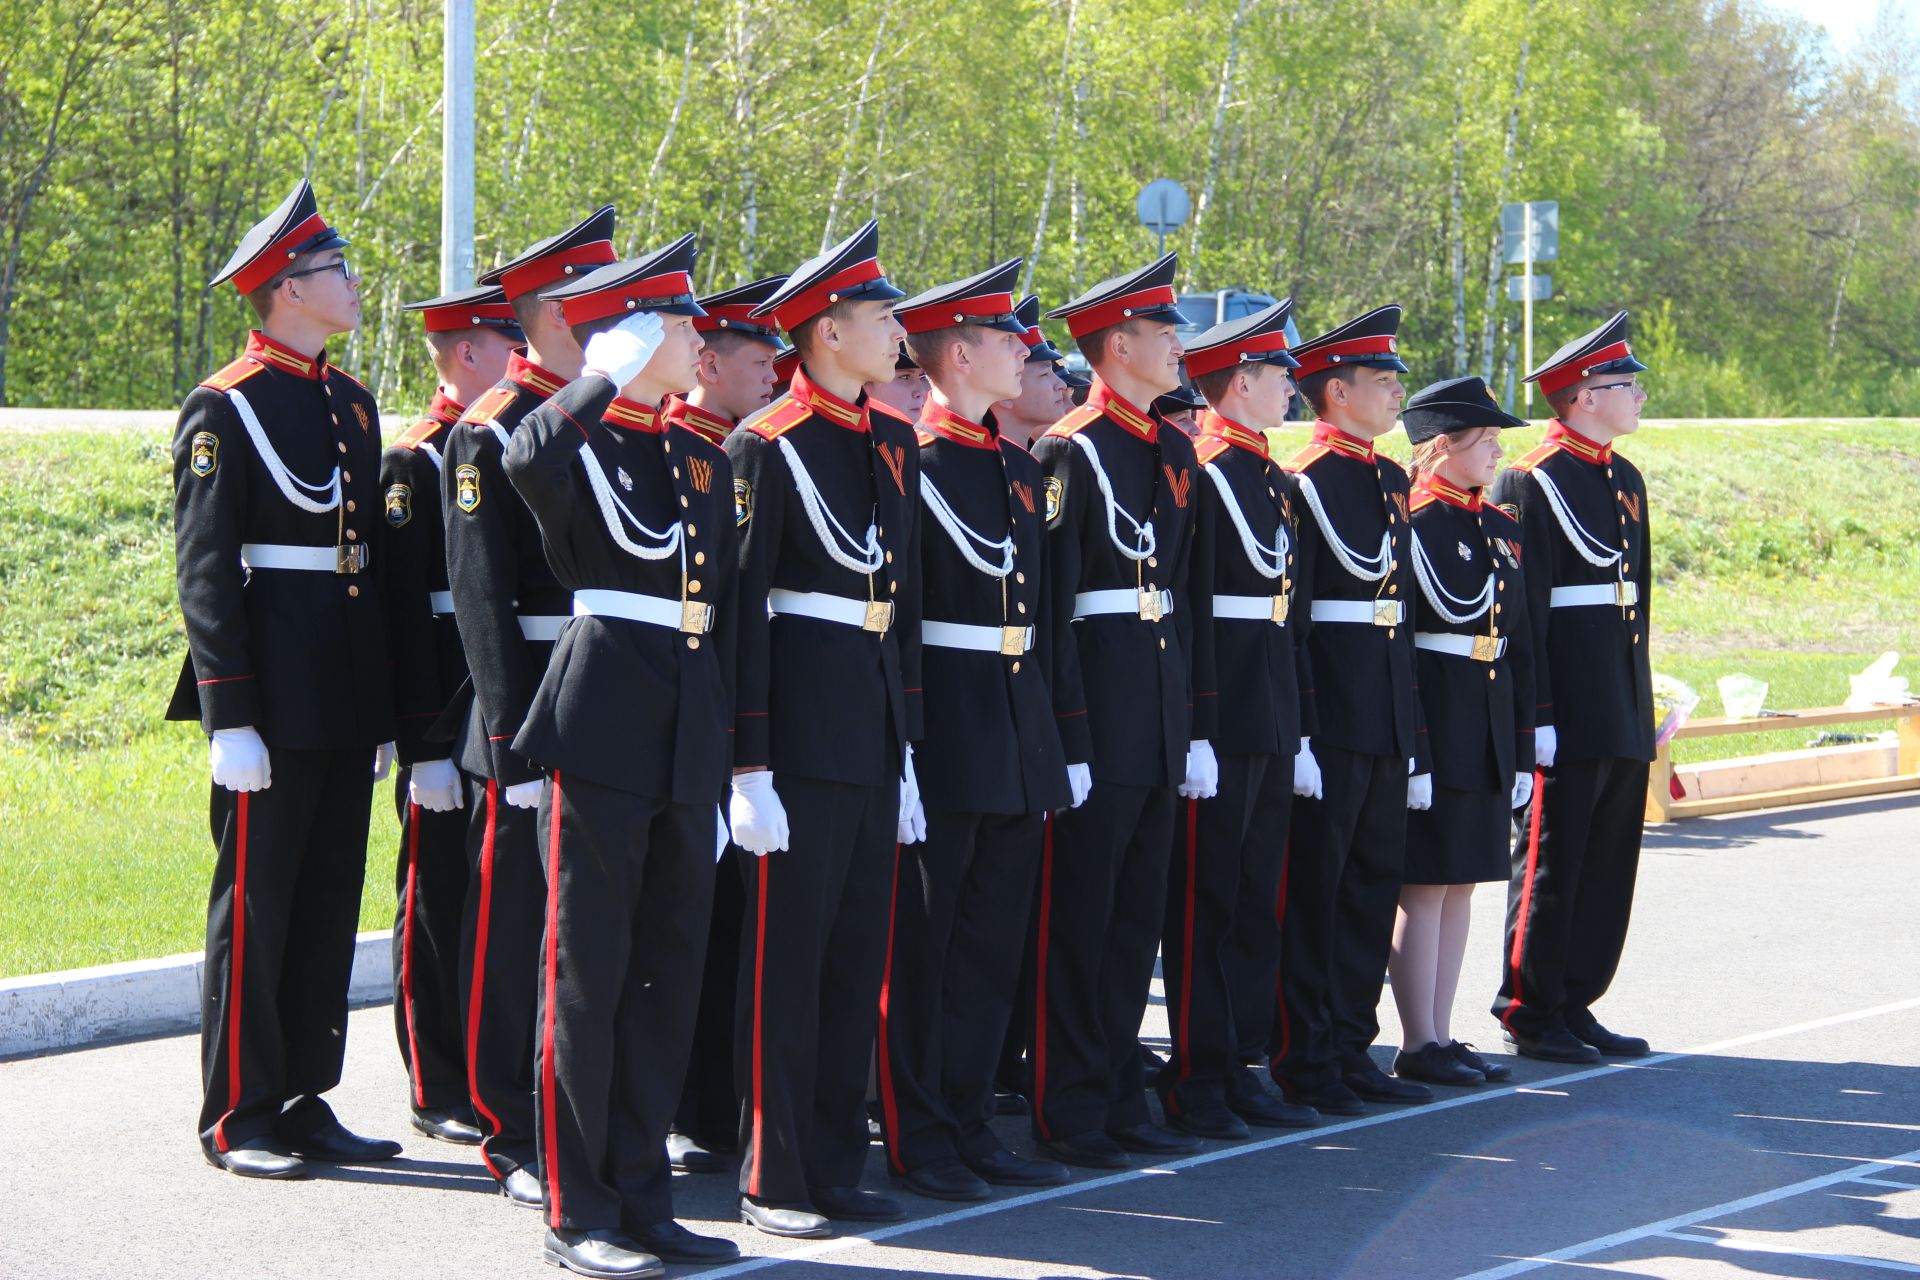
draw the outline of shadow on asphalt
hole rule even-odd
[[[1643,841],[1644,852],[1673,855],[1700,854],[1735,850],[1767,840],[1811,841],[1820,839],[1828,833],[1810,828],[1816,825],[1852,817],[1920,809],[1920,794],[1908,794],[1709,818],[1695,818],[1647,827]]]

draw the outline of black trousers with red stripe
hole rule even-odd
[[[1035,1034],[1031,1050],[1033,1061],[1032,1124],[1042,1140],[1133,1126],[1149,1120],[1144,1067],[1138,1047],[1162,927],[1174,823],[1174,793],[1171,788],[1128,786],[1097,780],[1082,807],[1055,813],[1042,860],[1040,903],[1036,918]]]
[[[981,1158],[1002,1148],[991,1128],[999,1053],[1011,1015],[1041,852],[1043,816],[929,811],[926,840],[900,849],[888,939],[887,978],[881,994],[878,1081],[890,1169],[904,1173],[957,1159],[962,1152]]]
[[[713,804],[685,805],[628,793],[556,772],[542,792],[539,840],[547,881],[537,1017],[535,1102],[546,1219],[553,1229],[634,1231],[674,1217],[665,1137],[685,1079],[687,1046],[697,1006],[711,903],[717,813]]]
[[[536,1160],[533,1056],[537,981],[547,888],[539,843],[538,811],[508,805],[499,782],[486,778],[471,801],[467,845],[469,877],[461,939],[461,982],[469,1096],[484,1135],[480,1155],[491,1173],[501,1179],[516,1168],[533,1168]]]
[[[210,823],[217,854],[209,901],[202,997],[203,1104],[198,1123],[202,1141],[223,1150],[259,1137],[300,1138],[328,1121],[332,1113],[320,1096],[341,1080],[352,967],[372,797],[372,748],[319,752],[270,747],[271,787],[251,794],[211,787]]]
[[[1295,797],[1282,879],[1281,964],[1274,1029],[1268,1046],[1273,1080],[1286,1091],[1315,1088],[1338,1078],[1343,1068],[1360,1063],[1378,1034],[1377,1009],[1385,977],[1404,865],[1408,773],[1406,757],[1369,755],[1329,746],[1314,748],[1324,781],[1324,798]]]
[[[699,1005],[691,1040],[687,1076],[671,1131],[692,1137],[711,1150],[730,1150],[735,1148],[740,1117],[740,1096],[735,1084],[734,1040],[741,930],[745,906],[744,892],[736,864],[737,846],[729,846],[728,854],[715,865],[716,878]]]
[[[1605,994],[1617,969],[1627,933],[1641,847],[1649,769],[1647,762],[1625,759],[1569,760],[1535,774],[1536,790],[1513,853],[1503,982],[1492,1011],[1512,1032],[1532,1038],[1552,1029],[1585,1031],[1595,1021],[1590,1007]]]
[[[1219,756],[1219,789],[1214,798],[1179,802],[1161,953],[1172,1050],[1156,1084],[1169,1115],[1225,1103],[1229,1078],[1244,1061],[1243,1050],[1262,1050],[1271,1027],[1279,959],[1278,892],[1292,799],[1291,759],[1262,754]]]
[[[813,1187],[849,1187],[859,1183],[868,1149],[866,1093],[876,1034],[899,808],[899,785],[860,786],[776,773],[773,782],[789,820],[790,848],[759,857],[739,852],[747,903],[741,944],[736,1033],[736,1079],[742,1095],[740,1191],[758,1201],[780,1205],[805,1204]]]
[[[401,833],[396,869],[396,908],[392,947],[395,1029],[400,1053],[409,1075],[409,1104],[417,1111],[465,1108],[469,1101],[462,1016],[461,945],[469,874],[466,851],[468,820],[466,811],[431,812],[409,802],[410,767],[397,768],[393,798]],[[478,798],[473,788],[468,788],[469,803]]]

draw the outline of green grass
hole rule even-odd
[[[0,781],[0,976],[198,949],[212,852],[206,825],[206,745],[195,727],[160,721],[185,649],[173,589],[167,443],[160,432],[0,434]],[[1650,425],[1621,448],[1645,470],[1655,505],[1654,665],[1703,694],[1702,714],[1721,713],[1715,678],[1738,670],[1770,682],[1769,706],[1790,709],[1843,702],[1847,678],[1885,650],[1920,651],[1920,423],[1882,422],[1743,426],[1706,421]],[[376,795],[361,927],[390,924],[396,831],[387,784]],[[1682,741],[1679,763],[1808,745],[1808,731]],[[1507,433],[1510,456],[1538,441],[1538,428]],[[1307,433],[1279,432],[1276,454],[1290,456]],[[1404,457],[1404,438],[1396,432],[1385,449]]]

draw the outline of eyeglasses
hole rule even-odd
[[[1637,382],[1629,381],[1623,381],[1607,384],[1599,384],[1587,389],[1597,391],[1622,388],[1633,388],[1638,386]]]
[[[357,276],[347,259],[343,258],[337,262],[289,273],[283,279],[289,280],[305,276],[320,274],[338,270],[341,274],[343,281],[350,282]]]

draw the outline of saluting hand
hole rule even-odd
[[[623,388],[642,371],[663,340],[664,325],[658,314],[653,312],[637,312],[626,317],[611,329],[590,337],[583,350],[584,358],[583,373],[601,374],[618,389]]]

